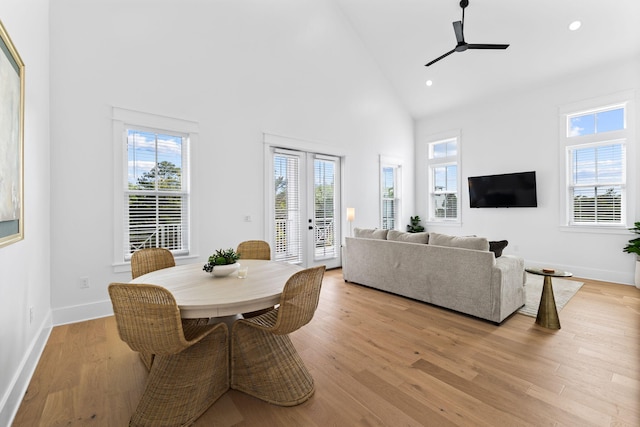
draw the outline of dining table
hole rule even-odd
[[[295,273],[303,269],[300,266],[284,262],[264,260],[240,259],[241,267],[249,267],[245,278],[240,278],[236,272],[224,277],[217,277],[203,270],[204,264],[185,264],[154,271],[140,276],[129,282],[137,284],[150,284],[164,287],[172,293],[180,310],[181,318],[210,318],[232,316],[241,313],[246,313],[268,308],[278,304],[283,289],[288,279]]]

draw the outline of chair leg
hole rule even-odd
[[[219,324],[214,331],[192,346],[175,355],[155,355],[143,395],[130,422],[130,426],[189,426],[223,394],[229,389],[228,348],[228,334],[226,325]]]
[[[241,391],[264,401],[281,406],[293,406],[308,400],[315,391],[314,381],[292,343],[288,335],[275,335],[267,331],[253,327],[244,321],[239,321],[234,324],[231,337],[231,388]]]

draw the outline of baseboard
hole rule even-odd
[[[49,337],[52,329],[52,322],[51,313],[50,311],[40,326],[39,332],[35,337],[24,357],[8,391],[3,402],[0,402],[0,426],[11,426],[19,408]]]
[[[595,269],[582,266],[568,265],[531,260],[525,260],[525,266],[551,266],[557,269],[571,272],[574,277],[622,284],[629,285],[634,285],[634,280],[633,271],[625,272],[609,270]]]
[[[69,306],[53,310],[53,325],[55,326],[79,322],[113,315],[113,308],[110,300],[106,300],[88,304]]]

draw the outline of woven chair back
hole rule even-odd
[[[296,330],[310,322],[318,305],[319,298],[323,277],[326,267],[325,265],[309,268],[298,272],[290,277],[284,287],[280,301],[280,305],[277,309],[277,320],[271,332],[280,335],[288,334]]]
[[[132,255],[131,260],[131,270],[133,279],[150,272],[166,268],[175,266],[175,260],[172,253],[168,250],[164,248],[146,248],[135,251]]]
[[[179,309],[172,294],[164,288],[155,285],[139,284],[111,283],[108,288],[120,337],[134,351],[163,355],[176,354],[193,344],[185,339]]]
[[[271,258],[271,254],[270,245],[266,241],[258,240],[249,240],[240,243],[237,248],[236,252],[240,255],[240,259],[247,259],[270,260]]]

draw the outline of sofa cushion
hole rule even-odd
[[[366,238],[373,239],[386,240],[387,236],[388,230],[384,229],[370,229],[354,228],[354,236],[360,238]]]
[[[483,237],[473,237],[453,236],[431,232],[429,235],[429,244],[432,245],[461,248],[484,251],[489,251],[489,243],[487,239]]]
[[[489,244],[489,251],[494,252],[495,258],[497,258],[501,256],[504,249],[508,244],[508,240],[503,240],[499,241],[490,241]]]
[[[394,241],[417,243],[427,244],[429,239],[429,232],[424,232],[412,233],[399,231],[395,230],[389,230],[387,236],[387,240]]]

